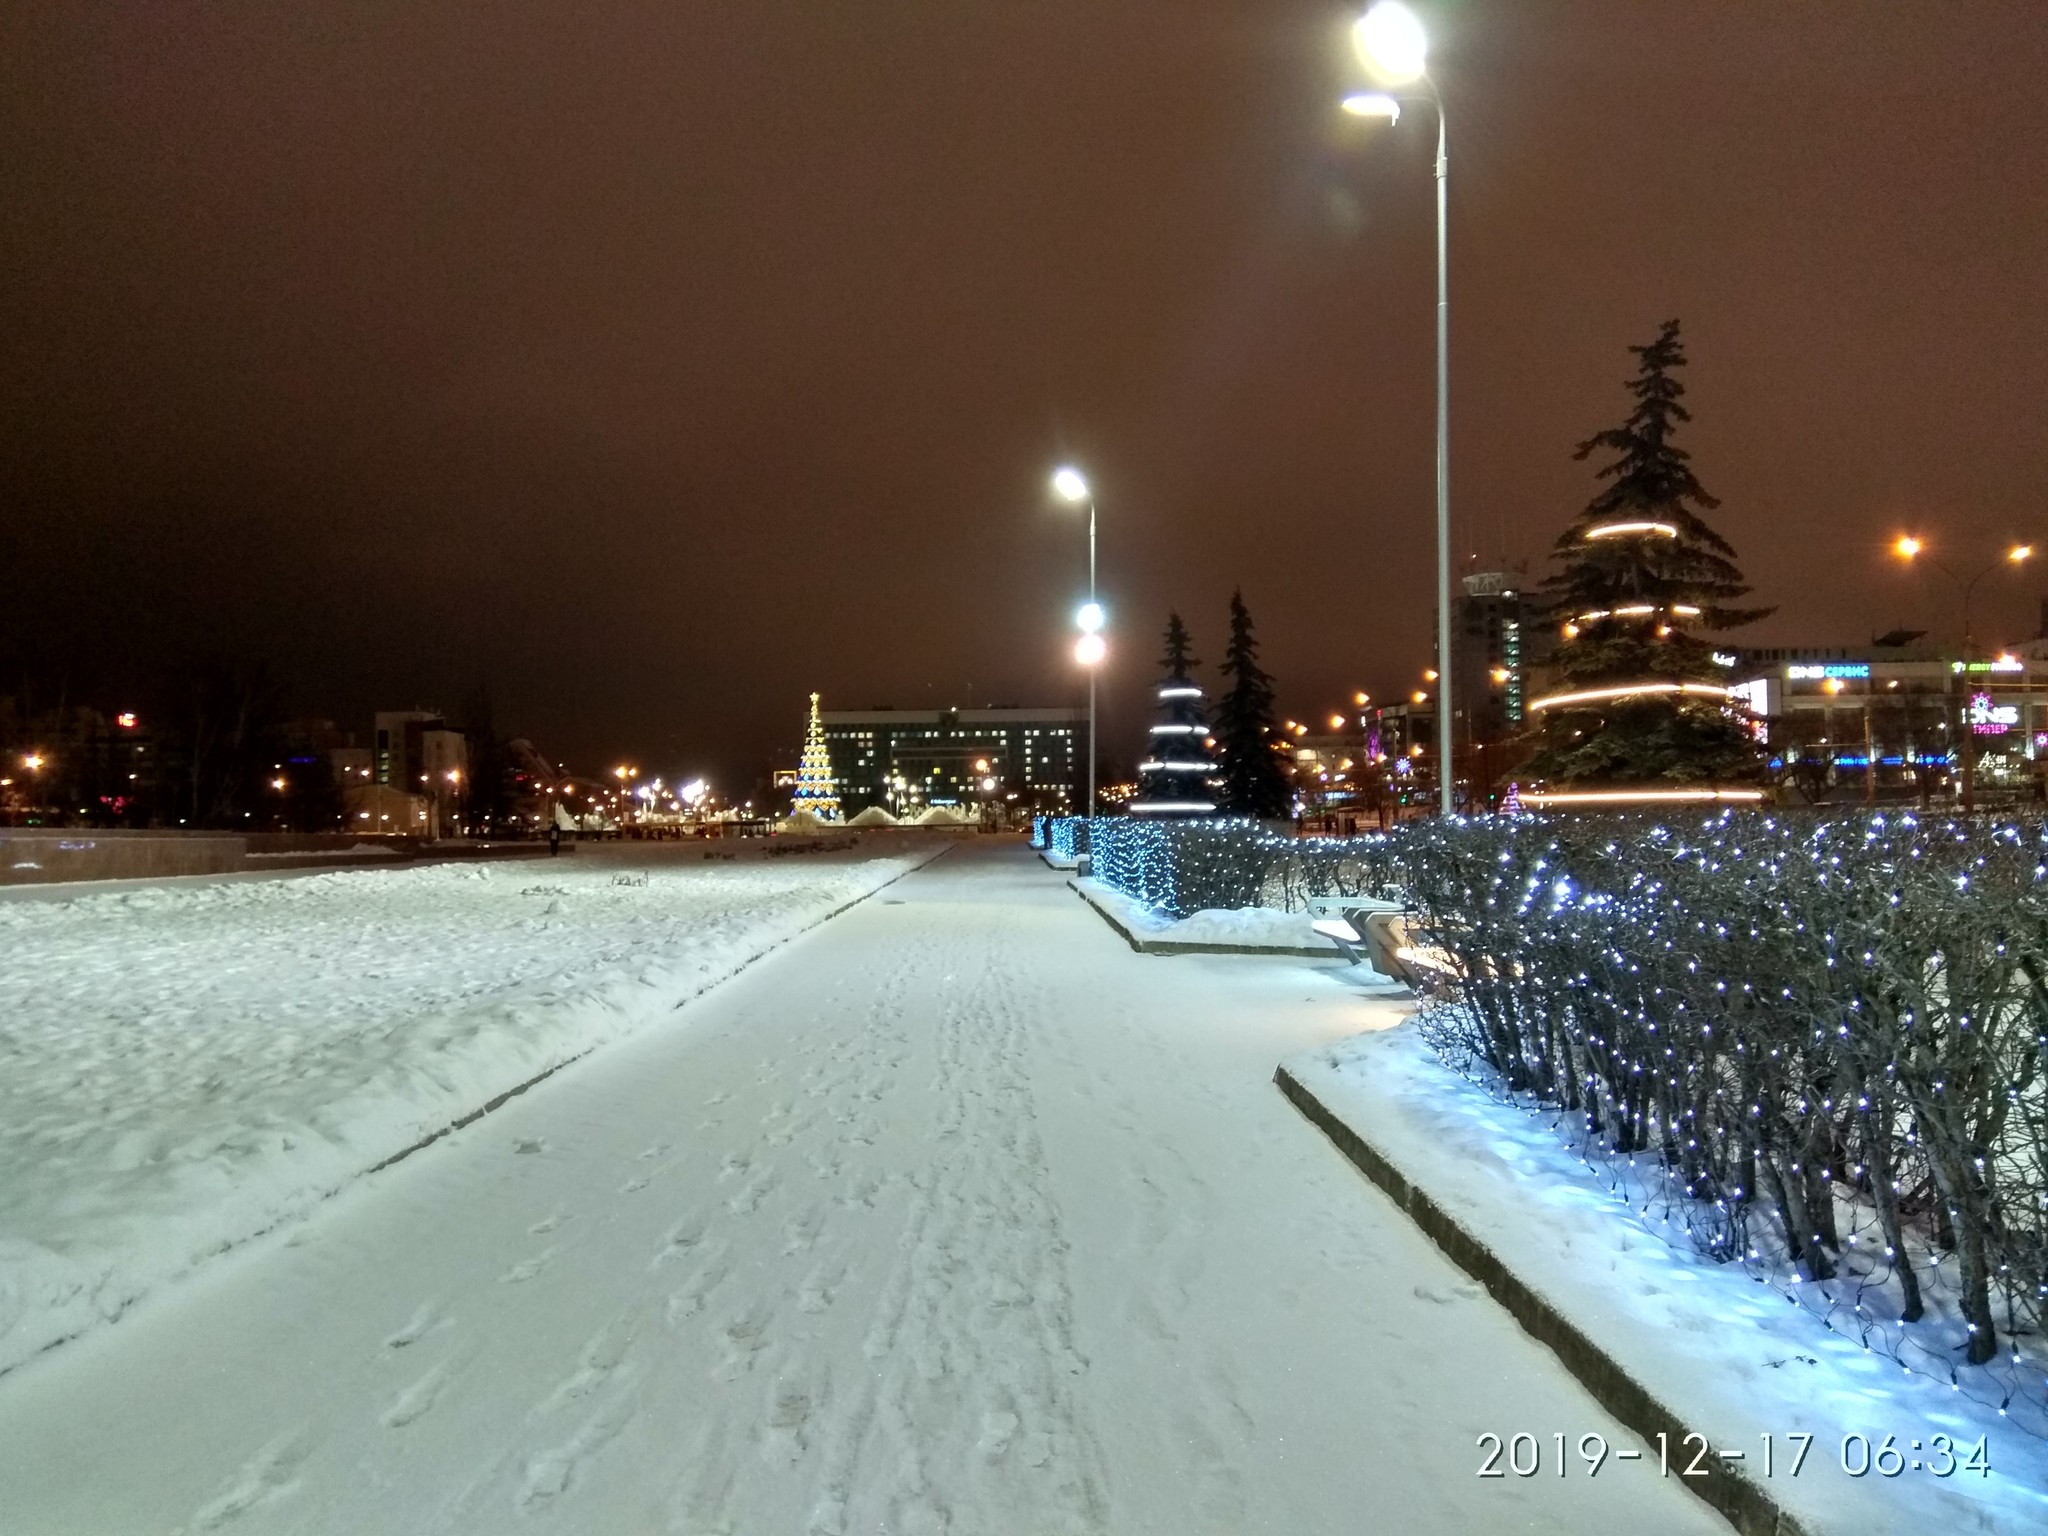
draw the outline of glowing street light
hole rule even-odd
[[[1385,85],[1403,85],[1417,81],[1425,75],[1428,47],[1426,34],[1415,14],[1397,0],[1374,4],[1352,27],[1353,46],[1371,73]]]
[[[1087,476],[1071,464],[1057,467],[1050,482],[1056,496],[1072,505],[1087,504],[1089,551],[1089,599],[1077,615],[1077,625],[1083,632],[1075,648],[1076,662],[1089,669],[1089,722],[1087,778],[1087,813],[1092,818],[1096,811],[1097,670],[1107,651],[1101,635],[1105,615],[1097,599],[1097,509]]]
[[[1448,504],[1448,425],[1447,131],[1441,95],[1427,76],[1428,37],[1420,21],[1400,0],[1378,0],[1352,25],[1352,45],[1374,83],[1387,88],[1421,85],[1437,113],[1438,133],[1435,159],[1437,250],[1437,390],[1436,472],[1438,669],[1443,675],[1438,710],[1440,808],[1446,816],[1454,811],[1453,711],[1448,676],[1451,670],[1451,567]],[[1347,94],[1342,108],[1352,116],[1398,123],[1401,100],[1388,89]]]
[[[1390,124],[1397,123],[1400,113],[1400,105],[1395,97],[1382,93],[1353,93],[1344,97],[1340,104],[1343,110],[1354,116],[1387,120]]]
[[[32,772],[40,770],[45,764],[46,759],[41,753],[31,752],[23,756],[21,760],[24,768]]]

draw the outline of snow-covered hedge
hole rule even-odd
[[[2048,1292],[2048,837],[2042,826],[1875,816],[1828,819],[1740,813],[1707,818],[1535,817],[1405,823],[1391,834],[1343,841],[1276,838],[1246,823],[1154,824],[1100,818],[1087,828],[1097,877],[1166,912],[1258,904],[1290,908],[1313,892],[1400,894],[1418,911],[1415,947],[1437,982],[1424,1025],[1442,1055],[1528,1106],[1549,1106],[1564,1134],[1630,1198],[1711,1255],[1750,1264],[1870,1347],[2048,1424],[2048,1367],[2040,1343]]]
[[[1154,821],[1128,817],[1044,818],[1041,845],[1066,858],[1083,848],[1090,853],[1093,876],[1129,896],[1178,920],[1200,911],[1263,907],[1299,912],[1310,894],[1356,894],[1385,887],[1394,846],[1381,838],[1303,840],[1273,833],[1254,820],[1234,819]]]

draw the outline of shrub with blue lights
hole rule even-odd
[[[1311,893],[1399,895],[1416,913],[1412,944],[1430,980],[1423,1032],[1447,1062],[1532,1112],[1543,1113],[1643,1216],[1718,1259],[1741,1262],[1865,1346],[1986,1400],[2038,1432],[2048,1432],[2048,1372],[2040,1340],[2048,1294],[2048,828],[1872,814],[1838,819],[1748,813],[1687,820],[1633,816],[1496,818],[1408,823],[1383,837],[1295,840],[1240,821],[1169,825],[1100,818],[1087,829],[1098,879],[1175,917],[1208,907],[1299,907]]]

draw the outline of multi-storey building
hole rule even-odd
[[[960,806],[998,800],[1016,810],[1072,811],[1084,784],[1087,717],[1085,709],[1000,707],[987,709],[822,711],[820,717],[842,813],[849,816],[876,804],[902,816],[933,805]]]

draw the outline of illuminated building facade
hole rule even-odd
[[[822,711],[820,718],[842,812],[848,817],[878,805],[901,817],[931,806],[972,806],[996,800],[1017,811],[1071,812],[1084,793],[1086,709],[1001,707],[987,709]]]

